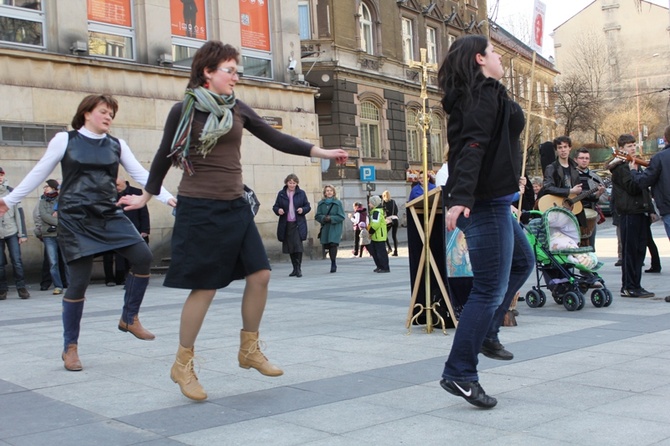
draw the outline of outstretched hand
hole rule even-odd
[[[147,202],[151,199],[152,195],[145,191],[144,191],[142,195],[126,195],[120,198],[118,202],[117,201],[117,206],[124,206],[124,210],[128,211],[142,208],[142,207],[146,206]]]
[[[337,164],[343,164],[347,161],[348,157],[348,152],[342,149],[324,149],[320,147],[313,146],[310,152],[310,156],[316,157],[324,159],[335,159]]]

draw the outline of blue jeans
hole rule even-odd
[[[667,214],[662,216],[662,220],[664,224],[665,230],[668,237],[670,240],[670,214]]]
[[[0,256],[0,291],[7,291],[8,287],[6,275],[6,258],[4,254],[5,245],[7,247],[13,268],[15,283],[17,288],[25,288],[25,283],[23,266],[21,256],[18,234],[13,235],[0,240],[0,248],[2,252]]]
[[[530,275],[534,264],[533,254],[520,226],[512,215],[510,209],[510,202],[502,201],[476,202],[467,219],[462,214],[457,221],[458,227],[465,233],[473,274],[473,287],[461,314],[451,350],[442,375],[445,380],[464,382],[478,381],[477,366],[479,353],[485,336],[496,338],[505,313],[514,295]]]
[[[59,252],[58,248],[57,237],[43,237],[43,240],[49,264],[49,271],[55,288],[63,288],[63,283],[61,277],[59,266]],[[66,268],[65,274],[67,282],[69,282],[67,272],[67,265]]]

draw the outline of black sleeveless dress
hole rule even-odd
[[[68,145],[61,163],[63,179],[59,195],[58,212],[59,217],[58,234],[58,243],[67,262],[95,254],[144,242],[139,233],[120,207],[116,206],[117,198],[116,182],[121,152],[121,145],[117,139],[109,136],[101,139],[88,138],[77,131],[70,131]]]

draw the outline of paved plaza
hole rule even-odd
[[[210,398],[200,404],[184,398],[168,376],[178,343],[179,316],[186,292],[162,287],[162,277],[153,277],[141,312],[142,323],[158,336],[154,342],[141,341],[117,330],[123,290],[94,283],[89,289],[83,317],[79,351],[84,371],[66,372],[59,357],[62,345],[61,299],[31,283],[32,299],[19,301],[14,288],[0,305],[0,445],[295,445],[324,446],[392,445],[670,445],[670,305],[662,299],[670,293],[670,245],[660,223],[652,227],[662,255],[663,273],[644,274],[642,286],[658,294],[652,299],[620,299],[620,270],[616,266],[616,239],[613,227],[603,227],[598,232],[597,251],[605,265],[601,272],[615,299],[609,308],[594,308],[589,301],[581,311],[569,312],[549,299],[545,307],[533,309],[520,302],[517,327],[502,328],[501,340],[516,356],[512,362],[493,361],[480,355],[481,383],[488,393],[498,398],[498,407],[483,412],[441,389],[438,381],[453,338],[453,329],[426,334],[422,327],[405,328],[410,296],[407,250],[403,247],[399,257],[391,257],[391,274],[374,274],[372,258],[350,258],[350,252],[343,248],[337,274],[329,274],[329,260],[307,260],[301,278],[288,277],[290,263],[274,263],[268,304],[261,330],[267,356],[285,370],[283,377],[271,378],[238,367],[241,281],[218,293],[196,344],[200,379]],[[534,282],[534,274],[523,290],[524,294]]]

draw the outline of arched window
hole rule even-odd
[[[361,2],[359,9],[360,39],[361,37],[361,49],[369,54],[374,54],[373,29],[373,25],[372,16],[368,7],[365,3]]]
[[[360,103],[361,109],[360,121],[361,155],[364,158],[381,158],[380,141],[380,110],[375,104],[369,101],[365,101]]]
[[[443,130],[443,118],[440,114],[434,113],[432,115],[430,135],[431,155],[431,161],[435,164],[442,164],[444,147]]]
[[[407,109],[406,114],[406,142],[408,162],[417,162],[421,161],[421,152],[419,144],[419,130],[417,126],[418,116],[418,111],[414,109]]]

